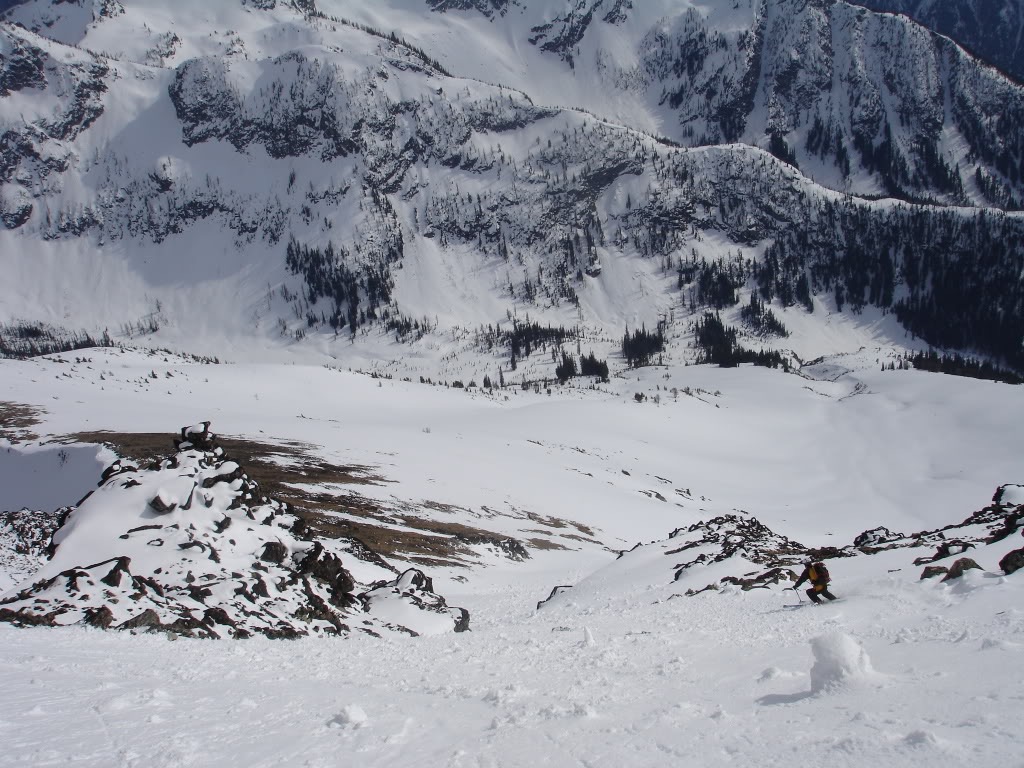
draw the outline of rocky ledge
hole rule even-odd
[[[30,583],[0,597],[0,620],[23,626],[57,626],[84,624],[104,629],[150,630],[203,638],[264,636],[291,639],[312,634],[435,634],[469,629],[468,611],[448,606],[424,573],[412,568],[396,577],[360,584],[342,563],[343,541],[314,540],[288,505],[261,494],[258,484],[218,446],[207,422],[182,429],[174,454],[143,469],[121,460],[104,470],[98,489],[64,515],[50,545],[51,557]]]

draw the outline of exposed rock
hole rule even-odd
[[[181,450],[187,448],[193,448],[204,451],[217,451],[214,441],[215,437],[210,430],[211,421],[203,421],[201,423],[187,427],[181,428],[181,439],[175,441],[176,449]]]
[[[426,0],[427,4],[435,11],[442,12],[453,10],[475,10],[490,18],[496,13],[502,15],[506,13],[510,0]]]
[[[670,556],[684,554],[690,555],[691,559],[675,564],[675,580],[679,580],[687,570],[695,566],[726,560],[733,557],[740,557],[756,563],[775,565],[788,556],[794,562],[807,551],[797,542],[775,533],[755,518],[727,515],[691,525],[688,529],[677,529],[670,534],[670,540],[680,540],[681,545],[667,550],[665,554]]]
[[[538,602],[536,606],[538,610],[557,596],[567,591],[572,589],[572,585],[560,585],[552,588],[552,589],[547,598]]]
[[[903,534],[895,533],[884,527],[879,527],[863,532],[854,539],[853,546],[862,549],[868,547],[876,547],[889,542],[903,538]]]
[[[168,514],[178,507],[177,501],[170,496],[165,490],[160,489],[154,497],[150,500],[149,504],[158,514]]]
[[[951,566],[931,565],[935,560],[961,555],[966,551],[1001,540],[1021,529],[1024,519],[1024,486],[1004,486],[997,493],[993,504],[972,514],[964,520],[935,530],[903,534],[881,527],[862,532],[849,546],[809,549],[772,531],[750,516],[726,515],[673,531],[668,539],[648,544],[639,543],[631,550],[619,554],[620,558],[629,556],[631,552],[656,547],[665,555],[673,556],[672,579],[678,581],[690,578],[709,565],[734,562],[736,572],[700,588],[688,587],[684,595],[691,596],[721,589],[724,584],[747,590],[791,584],[796,578],[795,570],[806,559],[827,559],[870,556],[884,551],[930,549],[930,553],[913,559],[914,565],[927,565],[919,578],[924,579],[943,577],[943,581],[958,578],[966,570],[981,567],[970,558],[960,557]],[[1008,554],[1000,564],[1006,573],[1024,567],[1024,549]],[[537,603],[538,609],[570,586],[554,587],[548,598]],[[750,570],[751,564],[763,566],[764,570]],[[688,558],[680,563],[679,555]]]
[[[777,567],[751,577],[743,578],[728,576],[723,578],[721,582],[739,586],[745,591],[757,588],[768,588],[772,585],[784,582],[789,583],[795,582],[798,577],[794,571],[787,568]]]
[[[267,497],[217,445],[208,422],[184,429],[175,454],[142,470],[120,461],[104,472],[105,482],[79,506],[59,516],[59,535],[38,537],[57,542],[33,584],[0,598],[0,619],[21,626],[83,624],[99,628],[152,629],[192,637],[245,637],[258,634],[276,638],[295,638],[314,632],[348,633],[350,623],[379,636],[389,632],[420,634],[467,630],[470,616],[463,609],[449,607],[425,574],[412,568],[392,580],[377,581],[356,596],[359,585],[331,547],[357,549],[364,545],[341,540],[311,541],[287,505]],[[391,565],[366,561],[359,566],[369,573],[395,571]],[[96,562],[93,552],[119,553]]]
[[[113,621],[114,617],[112,612],[108,606],[101,606],[97,608],[91,608],[86,611],[84,622],[89,626],[101,629],[109,629]]]
[[[1007,553],[999,562],[999,567],[1008,575],[1024,568],[1024,547]]]
[[[982,569],[972,558],[960,558],[951,565],[948,572],[942,580],[943,582],[962,577],[967,570],[976,569]]]
[[[160,628],[161,624],[160,618],[156,611],[152,609],[148,609],[120,624],[117,628],[123,630],[131,630],[143,628],[149,629]]]
[[[0,567],[16,582],[22,581],[31,577],[45,561],[53,534],[60,527],[67,508],[54,512],[44,512],[25,509],[14,512],[0,512]]]
[[[275,541],[276,542],[268,542],[264,545],[264,549],[260,559],[264,561],[271,562],[279,564],[283,563],[288,556],[288,548],[283,543]]]
[[[502,553],[510,560],[519,561],[530,559],[530,554],[523,544],[514,538],[508,537],[462,534],[456,534],[456,539],[472,545],[482,545],[491,547]]]
[[[115,560],[113,568],[101,580],[101,582],[110,586],[115,587],[120,586],[123,575],[131,576],[129,570],[130,558],[126,557],[120,557]]]
[[[343,566],[340,558],[336,555],[327,551],[320,542],[316,542],[298,565],[298,573],[310,576],[327,586],[329,591],[329,603],[339,607],[347,607],[355,602],[355,597],[351,594],[355,587],[355,582],[351,575]]]
[[[421,613],[403,616],[400,628],[412,634],[436,634],[440,627],[450,627],[457,631],[467,631],[469,626],[469,614],[465,609],[448,607],[443,597],[433,593],[432,580],[418,569],[408,569],[393,581],[376,583],[367,591],[359,595],[359,599],[370,612],[377,608],[382,608],[384,613],[395,613],[396,605],[413,606]]]

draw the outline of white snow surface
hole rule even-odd
[[[622,374],[598,389],[555,387],[550,394],[509,388],[493,395],[301,365],[206,365],[168,354],[90,349],[86,363],[55,357],[0,362],[0,400],[38,408],[37,441],[0,452],[4,497],[31,502],[38,479],[9,472],[11,464],[54,446],[46,441],[81,430],[171,431],[209,418],[218,434],[304,442],[325,458],[367,466],[389,482],[359,492],[413,505],[444,504],[451,518],[528,541],[544,520],[561,519],[593,533],[560,537],[567,549],[532,549],[529,561],[487,558],[474,567],[425,569],[448,602],[471,610],[471,632],[455,635],[198,641],[73,627],[20,629],[0,623],[0,766],[73,764],[87,766],[632,766],[1018,764],[1021,749],[1024,577],[1002,575],[996,563],[1023,542],[1017,535],[969,552],[981,567],[954,581],[922,580],[913,560],[933,549],[900,549],[828,562],[839,602],[814,607],[792,590],[724,588],[687,597],[686,590],[759,569],[743,557],[690,569],[675,583],[672,566],[697,554],[672,555],[671,531],[724,514],[748,515],[806,546],[847,545],[858,532],[880,525],[906,533],[957,523],[989,504],[997,485],[1020,482],[1024,401],[1017,387],[909,371],[880,371],[873,351],[824,361],[801,376],[757,368],[655,367]],[[557,584],[573,586],[537,609]],[[1019,488],[1007,488],[1003,503],[1019,503]]]

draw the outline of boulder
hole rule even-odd
[[[151,629],[161,627],[161,622],[158,614],[152,609],[146,609],[146,610],[132,618],[120,624],[117,628],[121,630],[130,630],[142,628]]]
[[[942,580],[943,582],[959,578],[968,570],[973,569],[982,569],[972,558],[958,558],[950,567],[948,572]]]
[[[158,514],[167,514],[177,508],[177,500],[173,498],[162,489],[150,500],[149,504]]]
[[[920,577],[921,580],[932,578],[949,573],[949,569],[944,566],[928,566],[924,568]]]
[[[1024,547],[1010,552],[999,561],[999,565],[1003,572],[1008,575],[1024,568]]]
[[[357,602],[355,597],[352,593],[355,588],[355,581],[349,571],[343,567],[340,559],[334,554],[327,551],[320,542],[315,542],[299,565],[297,571],[301,575],[308,576],[326,585],[329,591],[329,600],[332,605],[341,608],[346,608],[353,605]]]
[[[122,575],[127,575],[130,579],[131,575],[129,569],[131,560],[126,555],[115,559],[113,568],[100,581],[109,586],[116,587],[121,584]]]
[[[108,606],[101,606],[100,607],[87,609],[85,616],[85,623],[89,626],[100,629],[109,629],[113,621],[114,617],[112,612]]]
[[[286,545],[277,541],[273,541],[264,543],[264,549],[260,557],[262,561],[280,564],[284,562],[288,555],[288,549]]]

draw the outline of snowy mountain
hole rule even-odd
[[[860,0],[859,4],[877,11],[901,13],[934,30],[955,40],[973,53],[1011,75],[1019,82],[1024,80],[1024,51],[1020,32],[1024,19],[1024,5],[1018,0],[959,0],[955,2],[937,2],[933,0]]]
[[[1024,407],[1014,371],[1024,371],[1024,237],[1020,87],[959,47],[905,18],[827,0],[714,3],[639,0],[27,0],[0,21],[0,718],[0,765],[171,766],[642,766],[1015,764],[1022,749],[1020,688]],[[806,558],[825,560],[838,602],[813,607],[793,586]]]
[[[125,338],[155,331],[153,341],[183,348],[215,327],[223,339],[195,351],[213,355],[249,347],[248,355],[294,343],[336,356],[337,339],[389,331],[399,341],[481,331],[491,375],[521,361],[527,327],[569,342],[593,338],[599,358],[616,353],[615,341],[631,326],[664,327],[682,357],[702,309],[737,309],[752,293],[795,326],[800,309],[883,310],[928,344],[983,355],[1000,364],[1021,367],[1021,218],[1009,212],[1021,199],[1022,89],[950,43],[905,19],[833,2],[775,2],[709,11],[663,3],[297,3],[80,2],[30,2],[10,10],[3,28],[2,243],[11,263],[4,297],[9,336],[61,332]],[[817,355],[795,333],[787,344],[802,360]],[[435,379],[438,369],[406,370]]]

